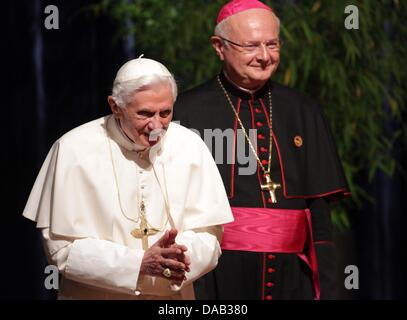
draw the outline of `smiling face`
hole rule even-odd
[[[276,70],[280,60],[280,50],[269,50],[266,45],[259,45],[258,49],[248,53],[244,48],[222,41],[220,37],[214,36],[212,39],[212,43],[218,55],[223,62],[224,69],[228,77],[236,84],[241,87],[252,90],[256,90],[263,86]],[[227,39],[242,45],[265,44],[278,40],[279,36],[279,26],[278,22],[270,11],[259,9],[253,9],[238,13],[230,17],[225,22],[225,30]]]
[[[121,127],[124,132],[133,142],[146,147],[150,147],[156,144],[159,140],[159,134],[167,129],[172,119],[174,99],[171,87],[168,83],[158,83],[150,86],[141,91],[136,92],[130,102],[123,108],[117,106],[112,96],[108,96],[108,101],[114,115],[120,122]]]

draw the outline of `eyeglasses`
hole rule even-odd
[[[232,44],[233,45],[240,47],[245,51],[249,53],[252,53],[257,51],[263,44],[268,50],[273,51],[279,51],[282,45],[282,41],[279,39],[272,40],[265,42],[256,42],[245,44],[239,44],[228,39],[222,37],[218,37],[222,40]]]

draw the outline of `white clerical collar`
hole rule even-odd
[[[115,118],[114,118],[116,126],[116,127],[120,133],[120,138],[123,138],[123,144],[122,146],[131,151],[137,151],[135,152],[145,151],[149,148],[148,147],[135,143],[134,141],[129,138],[122,128],[121,124],[119,119]]]
[[[258,89],[252,90],[245,88],[242,87],[238,85],[230,79],[230,78],[225,70],[223,70],[223,73],[226,79],[234,86],[238,89],[246,93],[253,95]]]
[[[163,140],[164,140],[165,136],[161,136],[159,141],[154,146],[150,147],[146,147],[136,143],[134,141],[130,140],[128,136],[124,132],[121,127],[119,121],[112,115],[110,115],[107,120],[107,129],[112,139],[118,143],[121,147],[127,150],[132,152],[136,152],[142,154],[149,154],[150,161],[152,162],[156,155],[161,152]]]

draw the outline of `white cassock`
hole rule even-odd
[[[37,222],[37,227],[41,228],[47,255],[50,263],[57,265],[62,275],[59,290],[59,298],[70,299],[193,299],[193,281],[216,267],[221,251],[219,243],[223,230],[221,225],[230,222],[233,218],[221,178],[213,159],[205,144],[195,133],[175,123],[171,123],[166,133],[155,146],[144,152],[124,135],[114,117],[110,115],[85,124],[72,130],[57,140],[51,149],[39,173],[23,213],[25,217]],[[156,234],[147,238],[150,246],[162,236],[165,230],[175,227],[178,231],[176,242],[186,246],[191,260],[190,271],[181,286],[174,286],[164,278],[138,275],[144,252],[141,239],[133,237],[130,232],[140,226],[140,199],[144,199],[146,217],[150,226],[161,230]]]

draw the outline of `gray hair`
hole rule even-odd
[[[229,24],[228,21],[230,17],[228,17],[217,24],[214,30],[214,35],[223,38],[229,38],[230,32],[231,29]],[[276,22],[277,22],[278,30],[280,33],[280,20],[274,12],[275,11],[271,11],[271,13]],[[229,43],[225,42],[224,42],[226,46]]]
[[[175,102],[177,95],[177,86],[175,80],[173,76],[168,76],[153,74],[148,75],[144,75],[135,79],[124,81],[122,82],[118,81],[114,81],[112,91],[112,96],[115,102],[119,107],[124,108],[131,102],[135,93],[149,89],[155,85],[166,84],[170,85],[173,97],[173,101]]]

